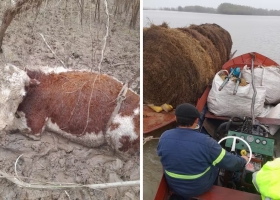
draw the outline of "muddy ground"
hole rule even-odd
[[[94,19],[94,4],[86,3],[83,19],[83,25],[80,24],[80,14],[76,0],[68,1],[45,1],[37,14],[35,10],[20,14],[12,23],[8,29],[3,44],[4,54],[0,54],[0,64],[11,63],[22,68],[39,68],[43,66],[63,66],[74,69],[98,70],[98,64],[100,60],[103,41],[106,29],[106,16],[103,3],[101,0],[100,21]],[[0,136],[0,170],[15,176],[14,166],[16,159],[22,154],[17,166],[18,175],[47,182],[60,182],[88,184],[114,182],[140,179],[140,160],[139,155],[123,158],[117,155],[106,145],[95,149],[91,149],[71,142],[53,133],[44,132],[40,141],[35,141],[19,133],[11,134],[1,131]],[[111,75],[124,82],[130,80],[139,69],[140,58],[139,53],[140,46],[139,41],[139,17],[135,28],[128,28],[131,13],[114,15],[114,0],[108,2],[110,16],[109,35],[103,61],[101,67],[101,72]],[[98,190],[88,189],[53,190],[38,190],[21,188],[5,179],[0,179],[0,199],[73,199],[123,199],[127,200],[140,198],[140,186],[114,188]],[[10,1],[0,0],[0,18]],[[139,77],[132,83],[132,89],[139,93]],[[53,55],[41,36],[40,32],[44,37],[46,41],[56,55]],[[27,182],[39,182],[31,179],[22,179]]]

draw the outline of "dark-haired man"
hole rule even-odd
[[[169,187],[172,192],[183,199],[187,199],[190,197],[198,196],[209,190],[214,183],[218,175],[218,169],[221,168],[232,171],[237,171],[242,169],[248,160],[246,156],[239,157],[226,152],[217,142],[208,135],[197,132],[191,128],[194,124],[195,120],[200,117],[198,110],[193,105],[185,103],[178,106],[175,111],[176,119],[178,127],[164,132],[160,138],[157,150],[158,154],[161,158],[161,162],[163,166],[166,179]]]

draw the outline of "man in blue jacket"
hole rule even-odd
[[[159,141],[157,151],[164,169],[164,173],[170,190],[184,199],[201,195],[210,189],[214,183],[218,175],[218,169],[221,168],[232,171],[237,171],[242,169],[248,160],[246,156],[239,157],[227,152],[213,139],[209,136],[191,129],[196,119],[200,117],[198,110],[192,104],[180,104],[175,111],[176,119],[178,127],[164,132]]]

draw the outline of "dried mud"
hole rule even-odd
[[[4,54],[0,55],[0,64],[11,63],[21,68],[39,68],[43,66],[62,66],[60,60],[68,67],[74,69],[82,69],[98,71],[98,65],[101,55],[101,50],[106,29],[106,14],[104,13],[103,2],[100,11],[100,22],[94,21],[94,12],[91,16],[89,12],[90,5],[85,9],[83,26],[79,25],[78,5],[73,0],[71,1],[49,1],[47,6],[43,4],[37,16],[35,10],[21,14],[13,21],[6,33],[3,43]],[[14,165],[17,158],[22,154],[17,166],[18,175],[29,178],[21,180],[32,183],[39,182],[32,179],[48,182],[75,183],[88,184],[114,182],[140,179],[140,155],[124,158],[116,154],[106,145],[96,148],[88,148],[72,142],[53,133],[47,132],[42,133],[41,140],[35,141],[19,133],[12,134],[1,131],[0,136],[0,169],[11,175],[15,175]],[[115,77],[124,82],[130,80],[139,69],[140,58],[139,53],[140,46],[139,41],[139,18],[135,29],[128,27],[130,14],[110,17],[109,35],[103,61],[101,67],[101,72]],[[3,178],[0,181],[0,199],[39,199],[73,199],[77,200],[92,199],[123,199],[127,200],[139,199],[140,193],[140,186],[135,186],[104,189],[100,190],[86,189],[56,190],[38,190],[22,188]],[[0,17],[2,17],[5,7],[11,1],[0,1]],[[132,83],[132,89],[139,93],[139,77]],[[56,54],[57,58],[52,54],[39,33],[43,34],[48,44]],[[113,1],[108,1],[109,11],[113,13]]]

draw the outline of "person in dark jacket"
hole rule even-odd
[[[201,116],[198,111],[192,104],[180,104],[175,111],[176,119],[178,127],[177,128],[165,131],[160,138],[159,143],[157,148],[157,152],[163,166],[165,176],[170,190],[175,194],[185,199],[201,195],[210,189],[214,183],[218,175],[219,168],[221,168],[232,171],[238,171],[242,169],[248,160],[248,157],[244,156],[237,156],[225,151],[216,141],[206,134],[200,133],[191,128],[194,124],[195,120]]]

